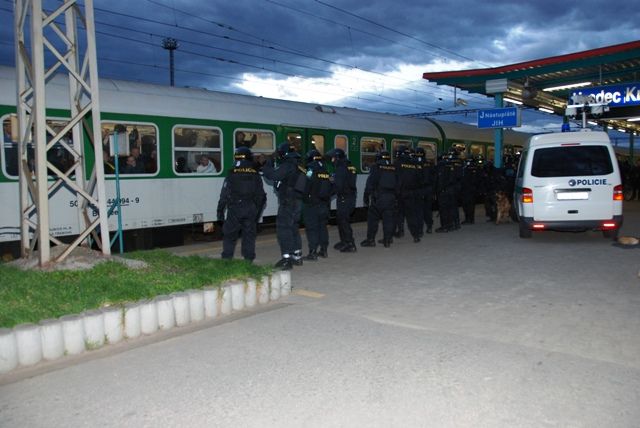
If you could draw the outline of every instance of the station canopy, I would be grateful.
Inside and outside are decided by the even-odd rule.
[[[638,103],[634,105],[615,107],[610,107],[608,112],[589,117],[589,121],[595,121],[601,126],[640,134],[640,40],[621,44],[492,68],[424,73],[423,78],[441,85],[448,85],[473,93],[494,96],[486,91],[486,82],[506,78],[507,89],[503,94],[504,101],[513,100],[526,106],[564,116],[568,104],[573,104],[570,98],[574,91],[586,91],[590,88],[614,85],[625,85],[636,90],[631,94],[638,97]]]

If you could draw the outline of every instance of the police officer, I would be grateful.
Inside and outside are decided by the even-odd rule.
[[[464,165],[458,150],[454,148],[451,152],[451,156],[449,156],[448,160],[453,166],[453,174],[454,204],[451,210],[453,218],[453,230],[458,230],[461,226],[459,206],[461,205],[462,183]]]
[[[420,236],[423,236],[423,230],[422,221],[427,226],[426,232],[429,234],[432,233],[433,221],[433,201],[434,189],[437,176],[435,166],[433,163],[426,159],[426,153],[423,147],[418,147],[415,153],[416,163],[420,165],[422,169],[422,185],[419,192],[418,205],[418,210],[417,208]]]
[[[276,228],[278,243],[280,247],[282,257],[274,266],[288,271],[295,265],[302,265],[302,246],[299,231],[299,225],[302,207],[303,194],[295,190],[297,177],[304,169],[300,170],[299,164],[300,156],[295,150],[295,146],[285,143],[281,143],[272,158],[266,161],[262,168],[264,177],[273,182],[275,190],[278,196],[278,211],[276,219]]]
[[[367,220],[367,239],[361,242],[361,246],[366,247],[375,247],[376,243],[375,238],[378,229],[379,221],[382,220],[383,226],[383,235],[382,244],[387,248],[391,245],[394,229],[394,207],[396,203],[396,196],[398,183],[395,165],[391,165],[391,158],[390,153],[386,151],[381,151],[376,157],[376,164],[372,166],[366,184],[364,195],[364,205],[368,207]]]
[[[420,190],[422,186],[422,166],[414,161],[411,153],[407,148],[399,149],[399,161],[397,165],[398,183],[398,201],[401,211],[406,218],[409,230],[414,242],[420,242],[420,228],[422,224],[422,220],[418,221],[417,210],[417,201],[420,196]]]
[[[335,169],[333,178],[337,197],[336,206],[336,214],[340,241],[333,247],[342,252],[357,252],[354,240],[353,233],[350,223],[350,217],[355,209],[357,189],[356,185],[357,173],[356,169],[346,157],[345,152],[339,148],[334,148],[326,154],[331,159]]]
[[[309,249],[309,253],[304,259],[314,261],[321,257],[326,258],[329,241],[327,226],[330,207],[330,202],[333,192],[333,184],[330,180],[330,176],[325,167],[322,156],[317,150],[313,149],[306,154],[306,163],[307,175],[310,179],[310,185],[308,197],[304,200],[303,213]]]
[[[236,243],[240,233],[242,237],[241,251],[244,259],[250,261],[255,260],[256,225],[266,202],[266,198],[261,177],[253,166],[253,157],[250,149],[243,147],[238,147],[234,154],[235,163],[234,167],[224,181],[217,209],[218,220],[223,222],[223,250],[221,255],[223,259],[233,259]],[[224,218],[225,208],[227,216]]]
[[[480,172],[477,166],[475,159],[468,159],[465,163],[463,170],[462,187],[461,193],[462,205],[465,219],[461,224],[474,224],[475,220],[475,205],[478,192],[480,177]]]
[[[396,204],[394,210],[394,236],[401,239],[404,235],[404,229],[405,217],[404,208],[400,200],[399,195],[396,195]],[[396,174],[400,169],[402,161],[401,157],[406,149],[405,145],[401,145],[396,147],[393,153],[393,163],[396,169]]]
[[[454,217],[453,210],[456,209],[455,192],[454,188],[455,184],[454,169],[454,165],[448,160],[449,156],[443,155],[440,159],[437,168],[437,178],[436,187],[439,213],[440,217],[440,226],[436,231],[437,233],[448,232],[455,230],[454,225]]]

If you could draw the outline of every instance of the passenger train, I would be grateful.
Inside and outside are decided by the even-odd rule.
[[[162,245],[164,239],[185,225],[200,226],[216,220],[216,209],[223,180],[233,163],[233,150],[238,145],[250,145],[256,156],[272,154],[280,142],[292,141],[302,154],[314,147],[322,153],[334,148],[343,148],[358,171],[358,207],[362,207],[362,192],[370,166],[380,149],[392,151],[400,145],[424,148],[431,160],[455,146],[462,156],[482,156],[493,160],[493,131],[453,122],[409,118],[392,114],[226,93],[194,88],[181,88],[125,81],[102,79],[100,83],[101,123],[105,164],[107,197],[109,202],[115,200],[115,165],[117,159],[121,192],[122,227],[126,235],[138,237],[130,248]],[[0,160],[0,245],[17,247],[20,238],[17,151],[15,68],[0,67],[0,120],[4,123]],[[50,199],[50,220],[52,233],[58,237],[71,236],[78,233],[76,196],[63,188]],[[57,75],[47,85],[47,122],[54,129],[63,127],[69,118],[67,76]],[[48,161],[62,169],[70,160],[69,154],[60,147],[53,146],[47,153]],[[504,147],[509,149],[525,146],[528,135],[508,130],[504,134]],[[263,217],[272,218],[278,208],[274,192],[267,190],[268,201]],[[117,220],[113,215],[109,220],[110,230],[117,230]],[[85,137],[86,154],[94,151]]]

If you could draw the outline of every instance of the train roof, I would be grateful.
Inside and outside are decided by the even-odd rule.
[[[306,103],[214,91],[198,88],[184,88],[153,84],[100,78],[100,97],[101,111],[134,114],[189,118],[276,124],[290,126],[322,129],[326,128],[362,132],[373,132],[411,136],[420,136],[440,139],[440,133],[432,121],[406,117],[388,113],[371,112],[363,110]],[[480,130],[473,126],[454,122],[438,121],[448,139],[493,142],[493,130]],[[58,73],[47,85],[47,108],[69,109],[67,76]],[[15,71],[14,67],[0,66],[0,104],[15,105]],[[524,143],[529,135],[507,130],[505,140],[512,144]]]

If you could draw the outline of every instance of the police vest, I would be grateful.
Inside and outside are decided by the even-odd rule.
[[[391,165],[379,165],[378,168],[380,175],[378,186],[378,190],[385,192],[395,192],[396,186],[396,170],[395,166]]]

